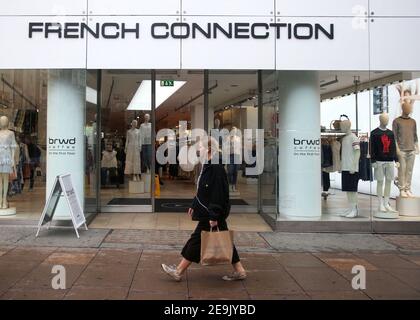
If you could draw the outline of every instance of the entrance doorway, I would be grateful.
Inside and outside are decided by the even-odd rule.
[[[213,128],[225,129],[229,131],[235,128],[239,130],[262,128],[262,114],[259,110],[259,92],[263,89],[258,80],[262,74],[255,71],[158,70],[101,70],[97,72],[91,72],[89,86],[97,90],[99,103],[87,107],[87,126],[91,128],[87,134],[87,173],[91,187],[88,191],[99,212],[186,212],[194,195],[196,187],[195,183],[199,174],[200,166],[188,166],[178,162],[169,164],[156,161],[156,155],[163,144],[173,144],[178,156],[180,141],[180,133],[183,129],[188,137],[193,129],[203,129],[207,131]],[[233,166],[225,165],[231,186],[231,197],[232,212],[258,212],[261,198],[259,176],[246,176],[245,171],[247,164]],[[173,139],[161,134],[168,129],[174,133]]]

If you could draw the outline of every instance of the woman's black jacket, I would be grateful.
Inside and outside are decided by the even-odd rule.
[[[201,176],[198,182],[197,194],[193,200],[191,207],[194,211],[193,212],[192,219],[196,221],[205,220],[220,221],[226,219],[230,212],[228,179],[223,164],[204,164]]]

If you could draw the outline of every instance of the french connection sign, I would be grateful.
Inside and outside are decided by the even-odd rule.
[[[0,68],[71,69],[184,69],[271,70],[369,70],[369,41],[368,28],[355,28],[353,17],[284,17],[280,18],[260,16],[189,16],[185,17],[169,16],[132,16],[0,16],[0,42],[14,44],[7,49],[0,51]]]
[[[149,31],[150,35],[153,39],[196,39],[199,37],[203,37],[207,39],[215,39],[222,37],[229,39],[269,39],[271,35],[278,39],[316,40],[322,37],[330,40],[334,40],[334,23],[324,25],[317,23],[249,23],[243,22],[222,24],[218,23],[207,23],[203,25],[196,23],[174,23],[158,22],[152,24]],[[88,36],[98,39],[125,39],[132,36],[136,39],[141,39],[141,24],[137,23],[133,24],[112,22],[96,23],[91,26],[85,23],[67,22],[69,23],[49,22],[29,22],[28,31],[28,38],[33,39],[35,34],[38,34],[45,38],[74,39],[83,39]],[[274,33],[270,32],[272,29]]]

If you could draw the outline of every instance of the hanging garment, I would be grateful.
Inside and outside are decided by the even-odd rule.
[[[331,145],[327,144],[322,144],[321,149],[321,164],[322,168],[327,168],[333,166],[333,155]]]
[[[364,181],[373,181],[373,173],[371,164],[371,160],[368,156],[369,152],[369,143],[365,141],[361,142],[360,143],[360,149],[359,170],[359,178]]]
[[[130,129],[127,131],[126,148],[126,158],[125,169],[124,174],[141,174],[140,148],[140,144],[139,129]]]
[[[331,173],[332,172],[340,172],[341,170],[341,144],[339,141],[335,140],[330,144],[332,153],[332,166],[328,167],[323,169],[323,171]]]

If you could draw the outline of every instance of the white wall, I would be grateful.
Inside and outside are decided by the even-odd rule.
[[[65,68],[96,69],[124,68],[141,69],[254,69],[303,70],[420,70],[418,55],[420,48],[420,41],[411,41],[420,28],[420,11],[417,0],[301,0],[181,0],[161,0],[147,1],[125,0],[78,0],[72,1],[54,0],[0,0],[0,43],[8,43],[7,50],[0,50],[0,69],[61,69]],[[219,23],[227,28],[229,23],[264,23],[311,24],[313,29],[316,23],[329,30],[330,24],[334,24],[334,39],[323,36],[304,39],[289,38],[285,27],[277,39],[275,28],[268,27],[269,37],[265,39],[239,38],[228,39],[223,36],[209,39],[199,33],[196,38],[178,39],[152,39],[150,28],[152,23],[190,23],[197,22],[205,26],[209,23]],[[93,24],[106,22],[125,23],[132,29],[135,23],[141,24],[139,40],[131,34],[124,39],[97,39],[90,37],[83,39],[45,38],[42,32],[37,33],[30,39],[28,35],[29,22],[52,23],[64,23],[68,22]],[[408,42],[411,49],[404,52],[405,59],[395,59]],[[265,27],[260,27],[258,33],[265,35]],[[385,34],[388,41],[382,41]],[[301,27],[300,31],[309,30]]]

